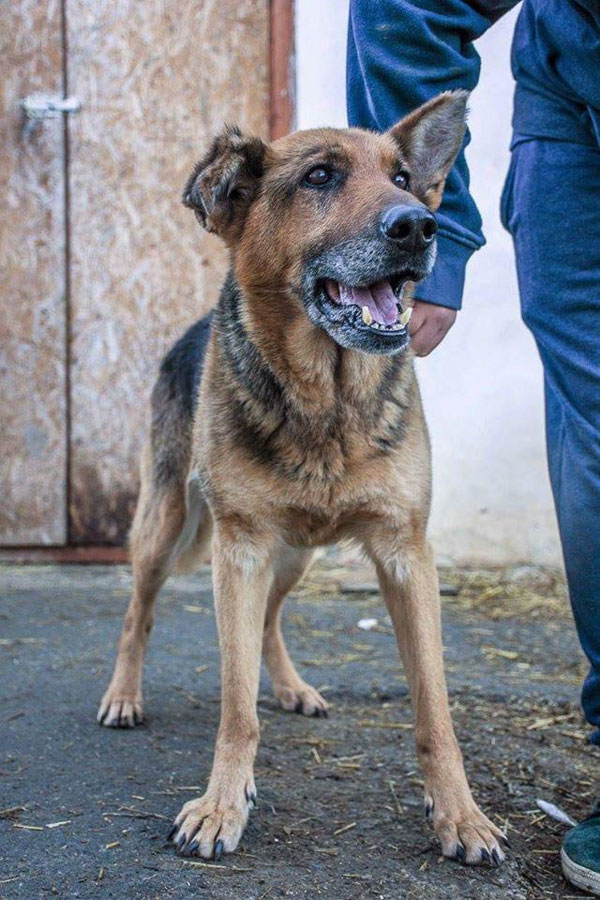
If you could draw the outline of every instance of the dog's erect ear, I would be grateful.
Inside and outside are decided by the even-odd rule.
[[[260,138],[245,136],[237,127],[228,126],[214,140],[210,149],[204,158],[197,163],[184,189],[183,200],[184,205],[194,210],[199,221],[208,231],[217,233],[229,244],[234,243],[241,234],[246,214],[250,205],[258,193],[260,179],[262,175],[266,145]]]
[[[389,134],[399,143],[411,173],[411,192],[425,201],[430,208],[436,209],[440,204],[446,178],[462,145],[466,129],[466,121],[468,92],[460,90],[442,93],[408,115],[390,130]]]

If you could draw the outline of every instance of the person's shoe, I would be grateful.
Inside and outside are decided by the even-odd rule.
[[[563,873],[566,879],[575,886],[596,895],[600,896],[600,801],[598,801],[592,814],[567,833],[564,839],[561,851],[561,860]]]
[[[595,729],[589,736],[588,740],[590,744],[596,745],[600,745],[600,729]]]

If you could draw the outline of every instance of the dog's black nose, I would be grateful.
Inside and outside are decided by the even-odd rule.
[[[430,211],[424,208],[404,205],[399,205],[390,208],[383,213],[381,220],[381,228],[385,236],[396,243],[399,248],[408,251],[415,251],[424,250],[434,239],[437,229],[436,219]]]

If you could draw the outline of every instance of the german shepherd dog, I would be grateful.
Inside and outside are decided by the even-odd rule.
[[[316,547],[347,539],[357,542],[374,563],[408,676],[416,720],[416,746],[424,780],[424,806],[446,856],[471,864],[499,864],[506,837],[478,808],[471,794],[450,716],[443,670],[438,579],[426,532],[430,503],[430,448],[409,342],[407,286],[430,274],[436,254],[436,218],[444,185],[465,133],[466,93],[452,92],[437,96],[382,135],[359,129],[319,129],[296,132],[269,144],[229,126],[219,135],[191,175],[182,198],[204,228],[219,235],[230,250],[230,268],[215,311],[191,327],[164,359],[152,394],[150,440],[142,458],[140,495],[131,535],[134,590],[125,618],[114,674],[100,705],[98,721],[107,726],[131,727],[142,720],[141,670],[157,593],[171,571],[205,552],[211,539],[214,593],[221,657],[222,708],[212,770],[205,795],[183,804],[170,835],[180,852],[216,859],[236,849],[256,797],[253,766],[259,738],[257,703],[261,649],[280,705],[308,716],[327,716],[327,701],[299,676],[288,654],[279,625],[283,600],[305,571]]]

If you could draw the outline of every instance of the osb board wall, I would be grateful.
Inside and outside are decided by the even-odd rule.
[[[0,401],[2,405],[0,433],[0,543],[6,545],[28,543],[62,543],[66,538],[66,452],[64,186],[63,119],[48,119],[29,132],[24,132],[19,102],[25,95],[38,91],[61,94],[62,76],[60,3],[34,0],[21,0],[2,4],[1,33],[2,76],[0,141],[1,145],[0,188],[4,208],[0,220]]]
[[[137,486],[137,467],[147,419],[147,400],[159,360],[174,339],[215,302],[224,270],[225,257],[217,241],[201,232],[191,213],[181,206],[180,197],[188,172],[214,132],[228,120],[265,136],[267,129],[268,0],[164,0],[150,4],[132,0],[68,0],[69,90],[81,99],[82,112],[70,120],[72,192],[71,223],[72,408],[71,483],[72,540],[85,543],[122,542],[131,518]]]

